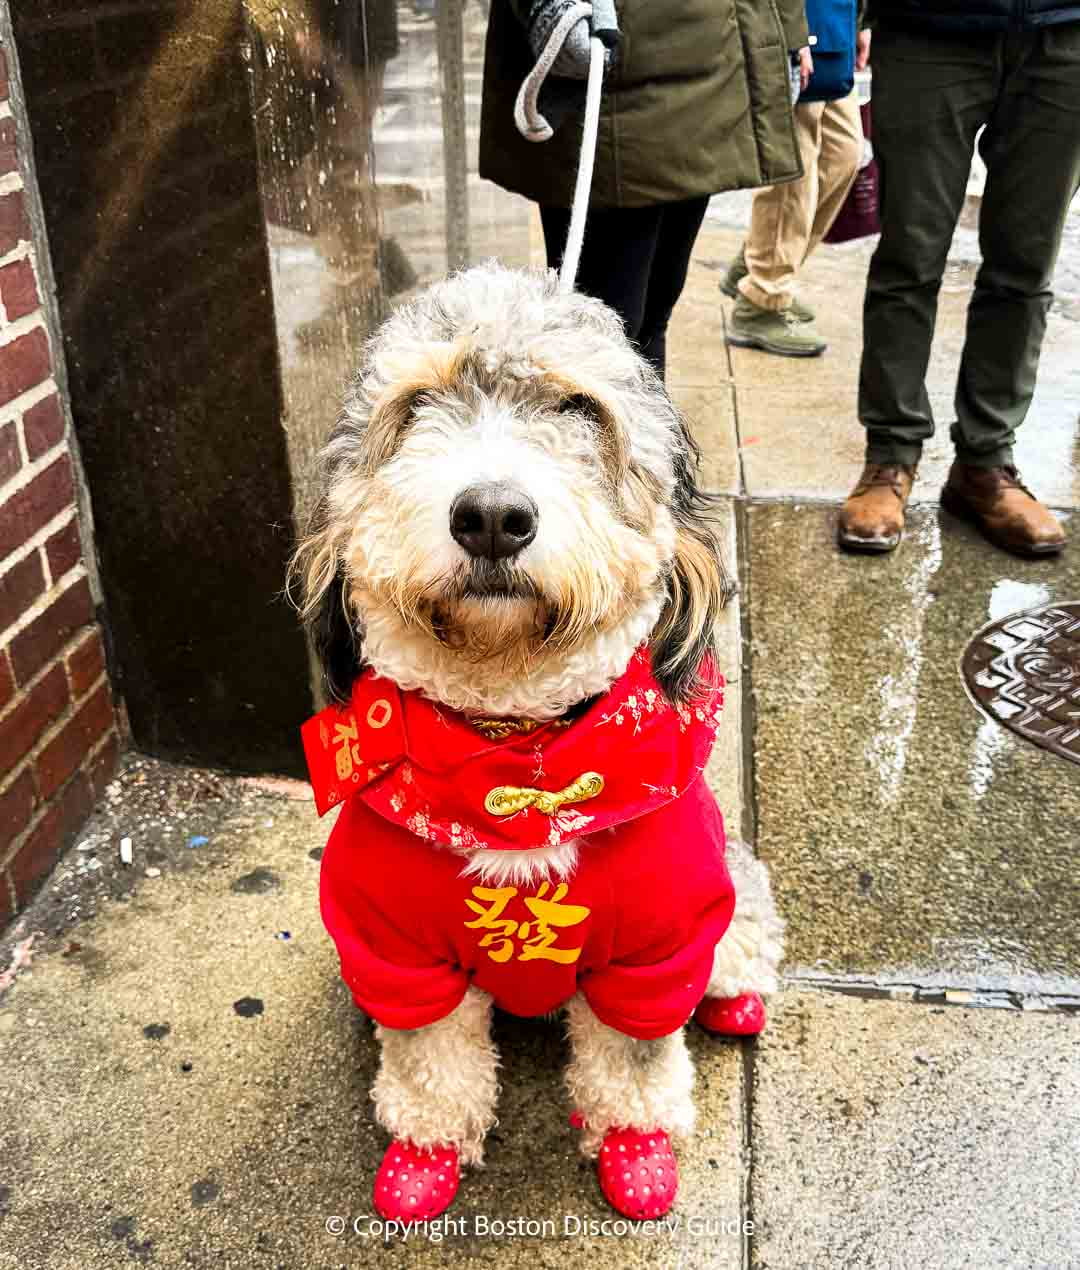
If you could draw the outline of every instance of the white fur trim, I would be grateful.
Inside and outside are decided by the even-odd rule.
[[[706,996],[725,999],[751,992],[770,994],[777,990],[779,965],[782,959],[784,924],[776,908],[766,865],[752,855],[748,847],[741,842],[728,842],[726,860],[736,893],[735,913],[730,926],[715,950],[713,970],[706,991]]]
[[[372,1091],[378,1122],[396,1138],[410,1140],[419,1147],[455,1146],[464,1165],[481,1165],[484,1137],[495,1122],[498,1056],[490,1037],[491,996],[471,986],[459,1006],[448,1017],[420,1029],[402,1030],[376,1026],[376,1034],[381,1043],[381,1063]]]
[[[580,993],[567,1004],[567,1020],[573,1055],[565,1076],[573,1104],[586,1120],[580,1148],[585,1155],[595,1156],[605,1134],[612,1128],[663,1129],[671,1135],[689,1135],[696,1116],[692,1099],[693,1069],[682,1030],[655,1040],[638,1040],[612,1029],[599,1020]]]
[[[549,879],[565,880],[574,872],[578,857],[578,845],[575,839],[554,846],[524,850],[477,850],[472,852],[461,876],[478,878],[481,883],[497,887],[509,885],[528,886]]]

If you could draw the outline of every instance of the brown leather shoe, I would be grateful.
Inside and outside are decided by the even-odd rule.
[[[899,543],[903,534],[905,508],[912,489],[916,470],[914,466],[867,462],[857,484],[841,509],[838,520],[838,542],[844,548],[855,551],[880,553],[893,550]]]
[[[951,513],[974,524],[991,542],[1015,554],[1033,556],[1057,553],[1066,545],[1066,535],[1054,514],[1037,500],[1023,484],[1015,467],[1005,466],[986,468],[968,465],[954,461],[941,495],[941,504]]]

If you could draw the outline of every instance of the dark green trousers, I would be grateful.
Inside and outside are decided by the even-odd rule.
[[[881,168],[883,234],[870,266],[864,308],[864,344],[859,385],[859,416],[867,431],[867,456],[870,461],[915,463],[935,427],[925,382],[946,255],[963,204],[977,132],[985,125],[978,147],[988,169],[979,227],[982,260],[970,305],[955,400],[956,418],[951,437],[962,462],[986,466],[1011,463],[1014,434],[1030,407],[1051,295],[1050,285],[1069,204],[1080,186],[1080,22],[1037,30],[955,36],[877,29],[873,41],[873,145]]]

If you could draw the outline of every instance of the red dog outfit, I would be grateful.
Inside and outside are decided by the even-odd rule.
[[[458,1005],[470,983],[491,994],[499,1008],[528,1017],[554,1010],[580,990],[604,1024],[645,1040],[672,1033],[685,1023],[704,995],[716,946],[732,918],[735,894],[725,865],[723,819],[702,775],[719,721],[723,685],[718,675],[698,702],[677,708],[668,703],[652,674],[648,654],[641,648],[615,685],[569,725],[555,721],[499,741],[488,740],[465,717],[367,672],[358,679],[348,707],[324,710],[302,729],[319,812],[344,802],[323,856],[321,880],[321,913],[341,957],[342,973],[358,1005],[386,1027],[415,1028],[443,1019]],[[494,887],[462,875],[464,851],[549,847],[572,839],[580,842],[578,864],[566,881]]]

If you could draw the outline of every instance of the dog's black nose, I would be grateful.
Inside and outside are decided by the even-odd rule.
[[[453,538],[473,557],[497,560],[512,557],[531,543],[536,534],[538,513],[536,505],[524,492],[506,483],[493,482],[470,487],[458,494],[450,508],[450,531]]]

